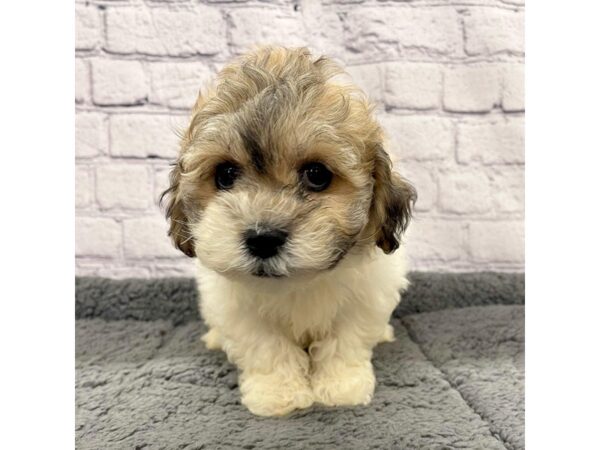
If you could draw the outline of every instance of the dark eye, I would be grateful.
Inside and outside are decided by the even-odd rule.
[[[333,175],[322,163],[312,162],[304,165],[301,170],[301,180],[307,189],[315,192],[319,192],[325,190],[330,185]]]
[[[238,166],[233,163],[229,162],[225,162],[220,164],[216,167],[215,180],[215,184],[218,189],[222,190],[226,190],[232,188],[234,183],[240,172]]]

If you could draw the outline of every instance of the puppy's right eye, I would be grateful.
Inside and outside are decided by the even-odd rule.
[[[331,183],[333,176],[332,172],[323,164],[318,162],[312,162],[304,165],[300,170],[302,182],[307,189],[314,192],[319,192],[325,190]]]
[[[236,179],[238,178],[240,171],[237,165],[233,163],[229,162],[225,162],[220,164],[216,167],[215,176],[215,184],[218,189],[222,190],[226,190],[232,188]]]

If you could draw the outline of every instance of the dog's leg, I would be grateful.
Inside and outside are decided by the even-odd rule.
[[[313,367],[311,378],[312,389],[315,396],[315,401],[329,406],[342,405],[365,405],[371,402],[375,385],[375,378],[371,360],[373,343],[365,343],[350,327],[344,330],[338,330],[335,337],[319,342],[317,351],[311,352]]]
[[[385,328],[381,338],[378,342],[394,342],[395,340],[394,329],[392,325],[391,324],[387,324]]]
[[[309,364],[308,354],[284,336],[276,334],[272,331],[258,330],[254,324],[253,332],[238,336],[236,340],[223,339],[223,348],[228,355],[229,359],[235,363],[241,371],[239,382],[242,397],[241,401],[253,414],[264,416],[275,416],[284,415],[294,410],[309,407],[313,402],[313,395],[308,378]]]
[[[218,330],[215,328],[210,328],[209,331],[202,336],[201,339],[204,343],[207,349],[212,350],[221,350],[222,348],[220,340],[220,336]]]

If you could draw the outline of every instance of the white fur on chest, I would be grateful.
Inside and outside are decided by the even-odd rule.
[[[407,287],[405,255],[402,249],[391,255],[386,255],[378,249],[367,254],[350,255],[335,269],[306,280],[258,280],[249,282],[233,281],[199,264],[198,281],[200,296],[200,309],[204,319],[210,327],[226,334],[236,333],[235,328],[241,322],[253,317],[254,323],[286,336],[298,344],[303,346],[325,337],[335,331],[336,327],[351,322],[367,336],[377,340],[399,300],[399,292]]]

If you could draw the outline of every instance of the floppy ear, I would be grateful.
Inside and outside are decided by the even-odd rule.
[[[400,245],[400,234],[406,230],[412,215],[412,209],[417,197],[416,189],[406,180],[396,173],[392,172],[392,166],[390,158],[381,145],[376,148],[373,173],[374,180],[373,197],[371,207],[371,218],[374,222],[376,244],[387,254],[394,252]]]
[[[160,201],[161,207],[166,196],[168,200],[166,211],[166,217],[169,221],[169,229],[168,234],[176,247],[189,257],[195,257],[194,243],[190,232],[188,228],[188,219],[185,213],[182,197],[180,190],[181,170],[181,165],[178,161],[173,167],[170,173],[170,186],[161,194]]]

